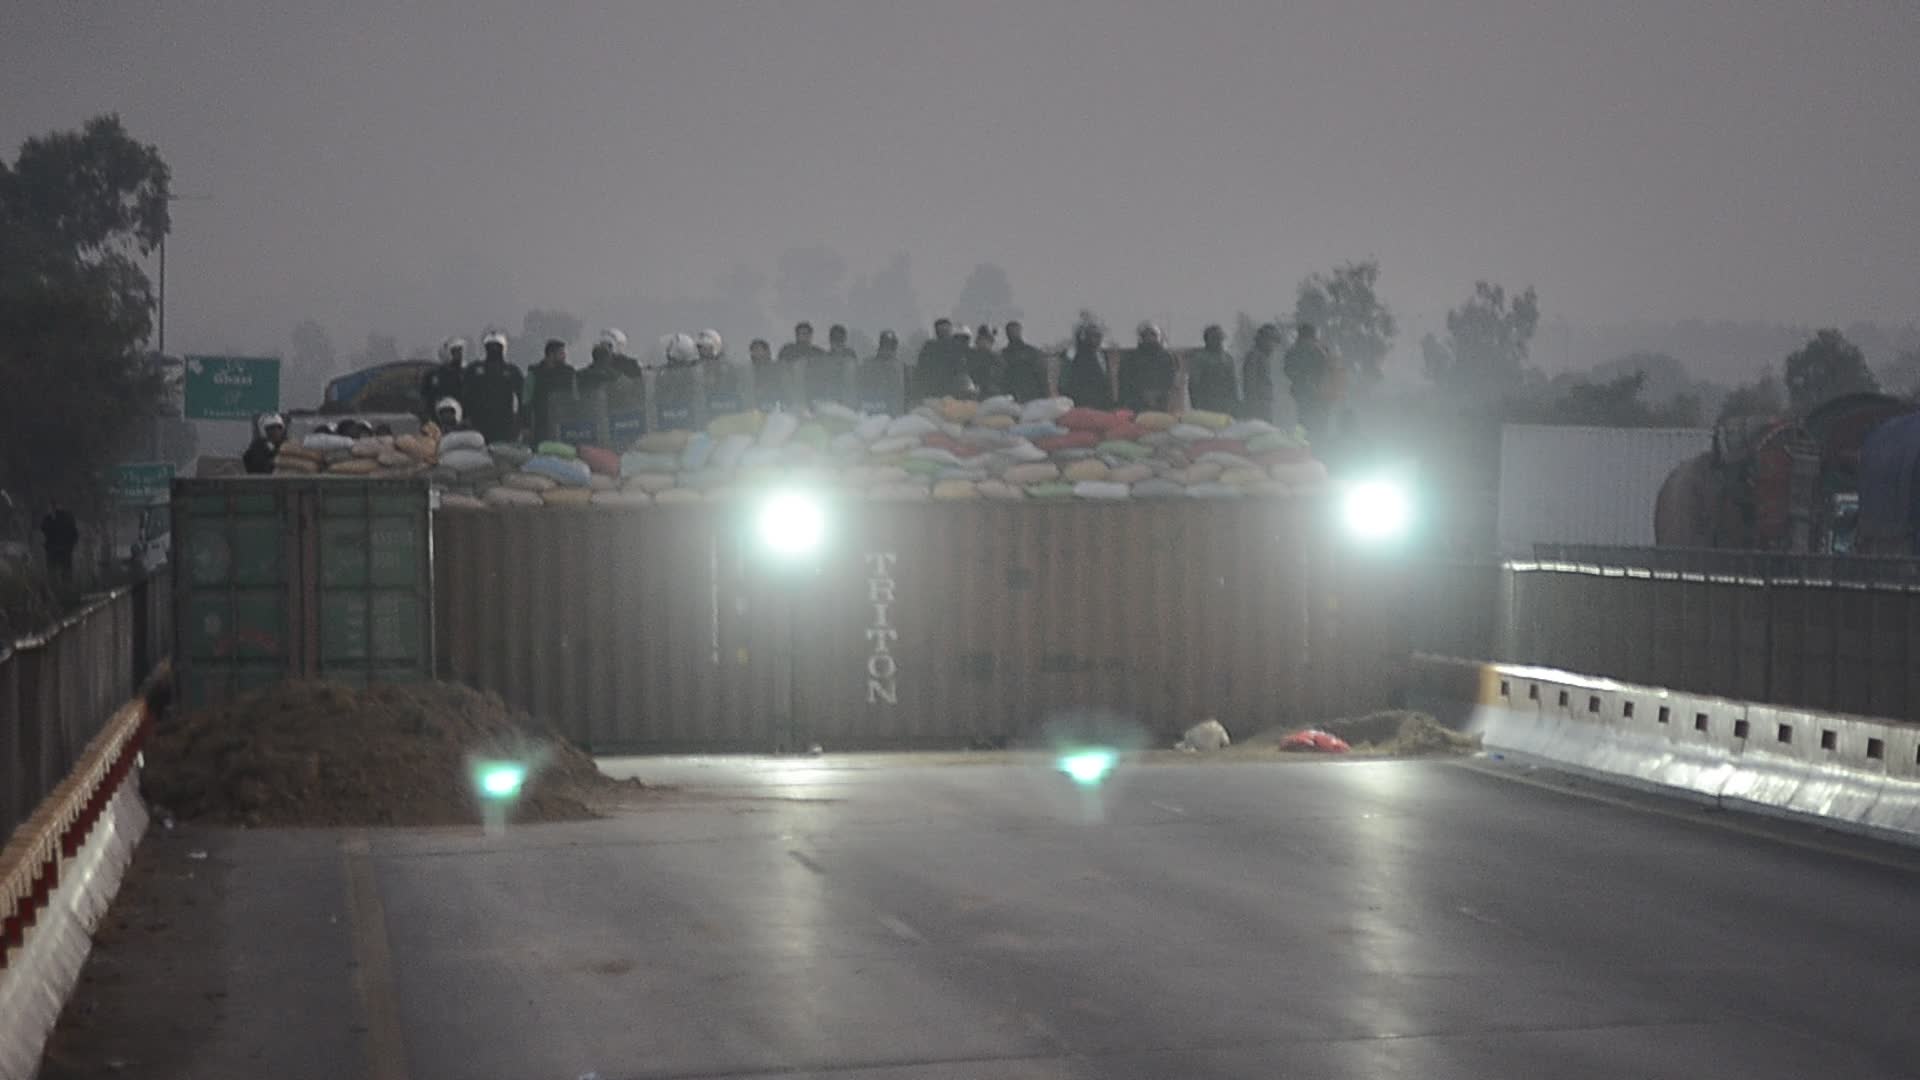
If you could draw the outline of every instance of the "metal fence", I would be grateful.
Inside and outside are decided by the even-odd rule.
[[[44,632],[0,648],[0,842],[32,814],[41,801],[67,774],[81,753],[117,708],[132,697],[141,680],[169,652],[171,632],[169,569],[163,568],[145,580],[95,598]]]
[[[1533,554],[1534,561],[1598,567],[1630,567],[1649,571],[1719,578],[1750,578],[1777,581],[1920,585],[1920,559],[1886,556],[1784,553],[1771,551],[1662,547],[1636,547],[1564,544],[1535,544]]]
[[[1551,667],[1682,691],[1795,707],[1920,721],[1920,586],[1844,580],[1821,580],[1814,575],[1776,578],[1600,566],[1593,563],[1509,563],[1503,573],[1498,658],[1510,662]]]

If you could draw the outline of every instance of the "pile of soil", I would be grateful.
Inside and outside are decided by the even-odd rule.
[[[1355,753],[1383,756],[1417,756],[1473,753],[1479,749],[1479,739],[1447,728],[1427,714],[1414,711],[1388,710],[1355,717],[1330,720],[1309,726],[1337,736],[1346,741]],[[1234,745],[1251,751],[1274,752],[1285,737],[1305,728],[1299,725],[1286,725],[1260,733]]]
[[[149,801],[180,819],[255,826],[457,825],[481,823],[481,803],[476,794],[474,767],[480,761],[522,762],[529,776],[507,815],[512,822],[571,820],[593,817],[592,805],[634,788],[601,775],[591,758],[524,713],[510,709],[499,697],[454,684],[388,685],[362,689],[324,682],[293,682],[245,695],[214,709],[162,715],[145,749],[144,789]]]

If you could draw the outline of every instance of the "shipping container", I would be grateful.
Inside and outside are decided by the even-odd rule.
[[[1507,557],[1531,558],[1535,544],[1587,544],[1649,546],[1655,542],[1655,505],[1662,483],[1679,464],[1712,450],[1712,429],[1634,429],[1525,425],[1505,425],[1502,431],[1497,534],[1500,552]]]
[[[1401,560],[1364,558],[1328,545],[1324,500],[1281,500],[916,504],[835,501],[818,557],[793,562],[770,555],[756,537],[753,502],[619,509],[442,512],[435,519],[442,676],[494,691],[598,751],[748,750],[962,746],[1020,738],[1057,715],[1120,714],[1158,740],[1211,716],[1237,732],[1391,705],[1400,667],[1421,628],[1451,627],[1447,649],[1473,654],[1490,649],[1493,589],[1461,599],[1452,584],[1482,580],[1447,567],[1442,588],[1415,582],[1434,568]]]
[[[175,481],[172,501],[177,568],[174,577],[176,665],[183,699],[188,706],[211,705],[238,693],[289,678],[325,678],[357,684],[428,679],[434,670],[433,583],[429,492],[421,480],[245,477]]]

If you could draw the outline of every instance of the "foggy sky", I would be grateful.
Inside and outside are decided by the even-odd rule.
[[[177,191],[213,197],[177,206],[170,250],[169,351],[232,348],[284,353],[293,323],[314,316],[346,352],[373,328],[415,345],[494,322],[513,328],[530,305],[582,308],[608,297],[702,295],[736,263],[768,271],[782,248],[824,240],[864,275],[905,250],[928,318],[950,305],[975,262],[998,261],[1038,330],[1056,332],[1085,304],[1124,326],[1145,315],[1171,319],[1180,340],[1234,311],[1281,312],[1302,274],[1351,257],[1380,256],[1385,295],[1417,330],[1467,294],[1475,277],[1540,288],[1545,314],[1589,322],[1706,317],[1837,325],[1920,316],[1920,5],[1910,0],[1404,0],[1199,0],[792,0],[619,3],[0,0],[0,148],[112,109],[171,161]],[[693,328],[627,326],[637,336]]]

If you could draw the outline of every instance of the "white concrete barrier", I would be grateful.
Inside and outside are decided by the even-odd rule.
[[[1486,751],[1537,760],[1600,778],[1703,800],[1729,808],[1816,820],[1828,826],[1920,845],[1920,725],[1775,707],[1633,685],[1555,670],[1506,665],[1477,665],[1422,656],[1416,660],[1416,681],[1461,688],[1463,666],[1479,666],[1478,695],[1465,729],[1480,735]]]
[[[149,714],[138,701],[121,709],[90,745],[75,768],[0,850],[0,1080],[29,1080],[35,1075],[46,1043],[89,955],[93,934],[107,910],[148,822],[138,790],[138,752]]]

